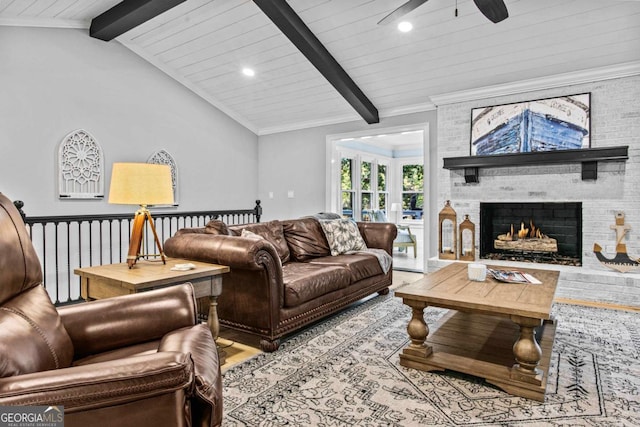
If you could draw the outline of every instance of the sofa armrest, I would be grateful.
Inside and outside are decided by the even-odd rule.
[[[392,256],[393,248],[393,242],[397,235],[397,228],[395,224],[391,223],[365,222],[358,222],[357,224],[360,232],[368,248],[374,248],[383,249]]]
[[[171,331],[196,324],[197,320],[197,309],[193,287],[189,282],[185,284],[129,295],[98,300],[59,308],[58,312],[63,324],[73,343],[76,358],[111,350],[135,344],[159,339]]]
[[[132,402],[183,389],[187,390],[186,397],[193,379],[193,362],[190,355],[176,352],[164,352],[138,356],[80,366],[34,373],[4,378],[0,378],[0,405],[64,405],[66,414]]]
[[[164,252],[168,257],[181,258],[229,266],[231,269],[236,268],[250,270],[264,270],[264,262],[260,259],[265,256],[272,257],[280,263],[278,254],[273,246],[265,240],[238,236],[221,235],[202,233],[180,233],[166,240],[164,244]]]

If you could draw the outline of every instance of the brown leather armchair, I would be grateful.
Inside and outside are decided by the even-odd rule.
[[[138,426],[150,424],[157,426],[218,426],[222,419],[222,391],[220,369],[215,343],[207,326],[197,322],[196,300],[192,286],[187,284],[131,295],[83,303],[56,309],[43,286],[41,268],[21,217],[11,201],[0,193],[0,405],[64,406],[65,426]]]

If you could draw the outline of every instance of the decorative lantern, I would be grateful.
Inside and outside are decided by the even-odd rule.
[[[438,250],[440,259],[451,259],[455,260],[457,255],[457,216],[455,210],[451,207],[449,199],[447,200],[444,207],[439,214],[439,243]]]
[[[475,261],[475,226],[469,219],[469,215],[465,213],[465,218],[462,222],[459,227],[459,249],[460,247],[459,258],[460,260],[469,261]]]

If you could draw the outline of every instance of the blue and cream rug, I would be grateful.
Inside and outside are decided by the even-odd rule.
[[[232,368],[223,375],[224,427],[247,426],[485,426],[640,426],[640,315],[629,312],[560,304],[553,307],[558,324],[544,403],[512,396],[474,377],[450,372],[428,373],[399,366],[399,354],[408,342],[406,327],[411,311],[396,297],[389,295],[372,299],[285,341],[277,352],[258,356]],[[433,324],[446,310],[428,308],[425,312],[426,323]]]

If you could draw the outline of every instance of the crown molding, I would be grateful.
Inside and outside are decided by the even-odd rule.
[[[431,96],[430,98],[436,106],[479,100],[483,99],[548,89],[580,84],[633,76],[640,74],[640,61],[636,61],[609,66],[559,74],[540,78],[526,80],[510,83],[483,87]]]
[[[338,116],[328,117],[321,119],[292,123],[275,126],[260,128],[257,134],[260,136],[265,135],[291,131],[317,127],[335,124],[357,121],[362,120],[361,116],[357,114],[347,114]]]
[[[10,26],[33,27],[57,28],[74,29],[89,29],[90,25],[90,21],[53,18],[19,18],[15,17],[9,18],[0,18],[0,26]]]
[[[361,120],[360,116],[356,114],[349,114],[347,115],[337,116],[321,119],[294,123],[278,126],[260,128],[258,135],[265,135],[303,129],[343,123]],[[380,118],[383,118],[436,110],[436,105],[432,103],[425,103],[409,106],[380,110]]]
[[[418,104],[408,106],[404,106],[400,107],[381,110],[381,116],[386,117],[390,117],[408,114],[430,111],[436,110],[437,108],[436,104],[429,102],[428,103]]]

